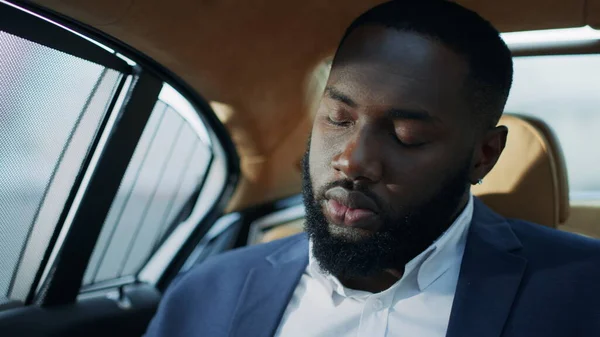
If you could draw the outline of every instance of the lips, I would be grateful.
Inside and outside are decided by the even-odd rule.
[[[336,187],[326,192],[325,212],[331,222],[337,225],[342,225],[367,229],[371,227],[378,222],[378,217],[379,209],[374,200],[361,192],[351,191],[345,189],[341,187]]]

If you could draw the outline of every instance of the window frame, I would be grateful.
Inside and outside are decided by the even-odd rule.
[[[513,45],[508,45],[513,58],[517,57],[538,56],[578,55],[595,54],[600,54],[600,40],[590,40],[586,41],[574,41],[572,42],[568,41],[554,42]]]
[[[0,22],[2,22],[2,30],[10,34],[24,38],[31,41],[89,61],[120,72],[126,74],[132,74],[132,67],[123,59],[111,52],[111,50],[97,43],[91,42],[88,38],[69,29],[53,21],[47,16],[42,16],[35,11],[27,8],[28,6],[17,1],[12,2],[2,0],[0,4],[7,6],[0,14]]]
[[[122,74],[105,115],[97,129],[97,134],[92,140],[86,158],[82,161],[82,165],[75,179],[57,222],[54,226],[53,233],[49,238],[47,247],[41,262],[31,283],[27,282],[23,287],[30,287],[27,298],[11,296],[19,291],[14,289],[23,286],[23,281],[29,281],[28,277],[20,276],[21,267],[30,263],[29,259],[38,257],[29,257],[28,250],[33,234],[40,229],[37,222],[33,224],[29,231],[23,247],[14,273],[12,277],[8,292],[8,299],[12,301],[22,301],[26,303],[30,303],[30,297],[50,257],[49,252],[56,243],[66,216],[65,211],[73,206],[76,191],[82,184],[85,168],[89,166],[91,158],[90,154],[96,150],[98,145],[98,135],[103,133],[107,125],[108,118],[117,103],[117,99],[124,88],[128,78],[133,72],[133,68],[124,60],[97,44],[92,44],[49,20],[23,8],[5,1],[0,1],[2,8],[0,12],[0,22],[2,22],[2,31],[67,54],[92,62],[109,69],[115,70]],[[55,169],[59,167],[62,157],[57,161]],[[48,187],[42,200],[46,199],[49,188]],[[42,208],[44,200],[38,210]]]
[[[181,102],[179,94],[173,95],[171,86],[165,84],[162,89],[159,95],[159,102],[165,105],[165,113],[170,110],[183,120],[181,121],[187,124],[199,141],[193,152],[197,151],[197,147],[200,144],[206,148],[208,156],[203,164],[206,166],[192,192],[182,204],[191,208],[190,213],[182,218],[177,216],[169,223],[165,223],[164,230],[158,232],[149,256],[145,256],[145,261],[141,268],[132,274],[124,274],[121,272],[114,278],[83,284],[81,290],[82,294],[109,288],[113,288],[115,284],[124,284],[131,283],[132,277],[138,280],[137,276],[153,258],[157,251],[164,243],[168,238],[170,233],[174,232],[180,225],[188,226],[200,198],[206,190],[204,188],[210,171],[218,157],[215,153],[215,142],[195,111],[187,102]],[[111,239],[108,239],[102,249],[102,253],[97,261],[93,279],[98,275],[98,270],[102,267],[104,259],[109,249]],[[137,228],[132,238],[133,243],[139,234],[139,230],[143,227],[142,223],[138,223],[136,227]],[[189,159],[180,179],[180,183],[182,183],[185,175],[189,173],[188,168],[190,163]],[[108,236],[112,238],[120,224],[115,223]],[[139,174],[139,170],[143,170],[144,162],[143,158],[136,174]],[[151,151],[152,144],[151,140],[144,152]],[[127,206],[122,203],[119,218]],[[134,182],[130,190],[125,193],[129,196],[135,187]],[[128,259],[124,259],[120,271],[124,267]],[[156,283],[146,279],[146,282],[154,285]],[[222,166],[219,170],[226,171]],[[148,203],[146,207],[151,206]],[[174,205],[171,203],[170,208]],[[200,220],[192,220],[197,222]],[[223,187],[216,187],[219,189]]]
[[[135,148],[158,96],[163,83],[167,83],[187,99],[209,132],[214,145],[219,146],[221,158],[219,169],[224,170],[225,178],[219,192],[212,196],[212,203],[205,208],[202,216],[194,218],[197,222],[187,236],[181,236],[181,247],[171,246],[172,255],[159,277],[163,280],[173,278],[169,271],[177,268],[173,265],[182,264],[187,250],[196,244],[212,224],[211,220],[221,214],[231,196],[239,178],[240,166],[236,149],[226,130],[206,101],[180,78],[147,56],[98,30],[40,6],[29,2],[0,0],[0,19],[4,31],[125,73],[119,86],[120,92],[113,96],[113,100],[84,162],[51,238],[24,305],[56,306],[75,302],[80,294],[81,282],[105,219]],[[3,7],[8,8],[22,19],[1,20],[10,12]],[[128,278],[126,283],[116,283],[112,288],[137,281],[133,278]],[[132,88],[126,88],[126,79],[132,80]],[[124,104],[121,110],[118,106],[118,100]],[[102,41],[103,45],[93,41]],[[3,27],[10,26],[10,30]]]
[[[137,79],[126,99],[127,103],[121,111],[112,111],[118,115],[104,147],[100,151],[97,163],[85,171],[90,182],[78,190],[79,204],[69,210],[66,220],[66,224],[60,234],[65,239],[60,246],[54,247],[51,260],[45,269],[44,275],[53,275],[37,288],[38,292],[36,302],[48,306],[68,303],[76,298],[88,263],[105,220],[142,132],[151,113],[163,81],[139,69]],[[149,100],[153,96],[155,100]]]

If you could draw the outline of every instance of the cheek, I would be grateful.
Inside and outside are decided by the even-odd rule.
[[[324,185],[327,181],[328,173],[332,155],[330,147],[328,145],[327,138],[323,136],[321,132],[319,132],[318,127],[314,127],[312,132],[310,144],[309,165],[310,170],[309,171],[314,190],[318,191],[320,186]]]
[[[439,149],[432,148],[425,150],[407,151],[407,153],[400,155],[387,155],[388,160],[386,165],[388,173],[385,185],[386,192],[390,194],[390,198],[401,200],[409,204],[413,203],[417,204],[423,200],[426,200],[431,194],[436,192],[438,188],[443,182],[449,171],[454,169],[452,158],[448,157],[448,149]]]

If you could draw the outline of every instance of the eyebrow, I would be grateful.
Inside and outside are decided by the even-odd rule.
[[[332,87],[326,87],[325,90],[325,94],[330,98],[341,102],[347,105],[352,108],[355,108],[359,105],[346,95],[338,90]]]
[[[386,115],[391,119],[413,120],[422,121],[430,123],[440,122],[439,118],[433,116],[425,110],[417,109],[404,109],[392,108],[387,111]],[[343,103],[352,108],[358,107],[358,104],[345,94],[333,87],[325,87],[325,94],[330,98],[338,101]]]
[[[387,111],[387,116],[392,119],[416,120],[421,121],[432,123],[440,121],[437,117],[433,116],[424,110],[397,109],[391,109]]]

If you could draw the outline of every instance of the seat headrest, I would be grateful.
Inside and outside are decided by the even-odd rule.
[[[499,125],[504,125],[509,129],[506,146],[499,160],[493,169],[483,180],[483,184],[472,187],[472,192],[491,208],[500,214],[506,217],[521,219],[556,228],[567,220],[569,213],[569,192],[566,165],[558,140],[549,126],[540,120],[530,117],[505,114],[500,120]]]

